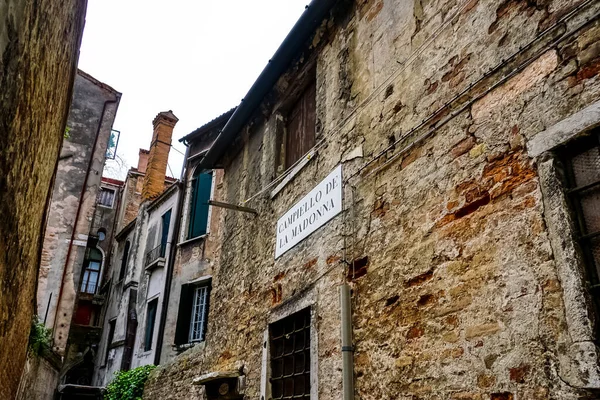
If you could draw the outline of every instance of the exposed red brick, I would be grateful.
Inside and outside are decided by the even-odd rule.
[[[452,158],[456,158],[470,151],[476,143],[476,141],[474,137],[471,136],[463,140],[453,147],[451,151],[452,157]]]
[[[520,364],[519,366],[514,368],[510,368],[509,371],[510,380],[519,383],[523,383],[525,382],[525,378],[529,371],[531,367],[527,364]]]
[[[419,324],[415,325],[410,328],[409,329],[407,333],[407,339],[415,339],[422,336],[424,334],[424,330]]]
[[[326,260],[326,264],[329,265],[339,262],[341,259],[341,257],[337,255],[329,255]]]
[[[273,278],[273,282],[276,282],[281,280],[285,276],[285,272],[283,271],[279,273]]]
[[[435,270],[431,269],[430,270],[422,274],[416,276],[406,281],[404,285],[406,287],[412,287],[420,285],[432,279],[434,271]]]
[[[375,4],[371,6],[371,8],[367,11],[366,18],[368,22],[370,22],[380,13],[383,8],[384,3],[383,0],[378,0]]]
[[[373,216],[381,218],[382,217],[386,214],[390,207],[389,203],[385,200],[380,198],[375,201],[375,204],[372,212]]]
[[[405,168],[416,160],[421,154],[421,148],[417,148],[407,154],[402,160],[401,164],[401,168],[403,169]]]
[[[436,301],[436,297],[434,295],[430,294],[424,294],[417,300],[417,304],[418,306],[423,307],[431,304],[435,302]]]
[[[282,300],[282,288],[281,284],[277,284],[277,285],[271,288],[272,301],[272,305],[274,305],[279,304]]]
[[[347,278],[349,281],[353,281],[366,275],[369,263],[369,259],[368,256],[355,259],[352,264],[348,269],[347,274]]]
[[[600,58],[598,58],[583,67],[577,72],[576,77],[576,82],[578,83],[584,80],[592,78],[596,76],[600,73]]]
[[[427,85],[425,92],[426,95],[429,95],[435,92],[437,89],[439,85],[438,81],[431,82],[428,80],[426,80],[425,83],[426,87]]]
[[[310,269],[316,265],[318,261],[318,258],[314,258],[305,263],[303,266],[304,269]]]
[[[490,396],[490,400],[513,400],[514,398],[513,394],[509,392],[502,392],[498,393],[492,393]]]

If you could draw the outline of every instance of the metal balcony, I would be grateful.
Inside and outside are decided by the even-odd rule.
[[[149,269],[158,266],[164,266],[167,243],[161,243],[160,245],[147,252],[145,258],[145,268]]]

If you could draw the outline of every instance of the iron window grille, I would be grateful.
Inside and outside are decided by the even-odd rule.
[[[271,395],[272,399],[310,399],[310,308],[307,308],[270,325],[270,335]]]
[[[189,341],[190,343],[204,340],[205,329],[205,325],[207,314],[207,310],[208,286],[198,286],[194,288],[192,311],[189,334]]]
[[[584,137],[575,141],[564,149],[562,153],[562,161],[564,166],[566,193],[575,218],[577,239],[578,244],[582,252],[586,269],[586,277],[593,300],[597,311],[600,305],[600,223],[600,132],[596,131],[592,135]]]
[[[98,204],[105,207],[112,208],[113,206],[115,195],[115,190],[101,187],[98,196]]]

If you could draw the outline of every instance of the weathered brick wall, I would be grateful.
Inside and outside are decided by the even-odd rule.
[[[190,399],[191,378],[209,372],[244,367],[247,377],[246,399],[260,399],[263,336],[270,318],[302,298],[312,298],[317,334],[319,399],[341,399],[341,367],[338,286],[348,278],[353,287],[356,394],[360,399],[557,399],[596,398],[594,394],[576,388],[590,383],[570,379],[567,371],[570,344],[561,283],[546,226],[537,166],[523,148],[532,136],[600,98],[597,2],[557,1],[385,1],[360,1],[348,13],[337,18],[330,32],[319,32],[313,43],[317,46],[317,156],[272,200],[269,190],[246,205],[259,210],[259,217],[230,211],[223,211],[221,260],[213,269],[213,288],[206,345],[195,347],[156,371],[147,385],[145,399]],[[273,259],[276,220],[341,162],[347,183],[344,188],[345,211],[277,260]],[[277,117],[273,115],[245,132],[241,151],[226,165],[223,185],[224,201],[238,204],[263,189],[275,176]],[[295,76],[293,71],[277,85],[284,91]],[[355,261],[353,271],[342,260]]]
[[[29,329],[35,305],[35,286],[43,228],[43,220],[60,146],[63,136],[82,31],[86,5],[85,1],[44,1],[7,1],[0,4],[0,86],[2,90],[0,102],[0,219],[2,226],[0,233],[0,375],[0,398],[12,399],[15,394],[25,360]]]

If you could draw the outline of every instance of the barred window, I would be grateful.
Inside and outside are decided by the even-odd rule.
[[[586,268],[586,278],[589,284],[589,289],[597,306],[599,305],[600,283],[599,277],[600,273],[600,136],[597,130],[592,135],[576,140],[562,151],[562,159],[565,169],[565,177],[568,199],[574,213],[578,236],[577,240],[584,257]]]
[[[310,308],[307,308],[270,325],[270,352],[271,374],[270,378],[272,399],[310,399]]]
[[[98,196],[98,203],[99,205],[107,207],[112,208],[113,206],[115,195],[115,190],[102,187],[101,186]]]

